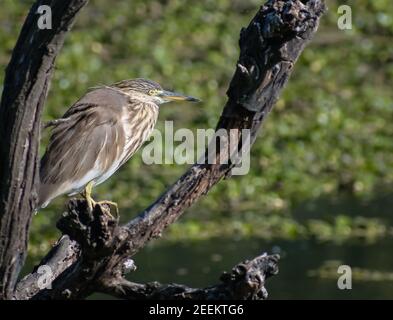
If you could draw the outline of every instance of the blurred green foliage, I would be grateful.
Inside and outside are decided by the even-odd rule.
[[[361,210],[369,227],[363,229],[380,234],[390,233],[381,230],[392,212],[390,198],[393,182],[393,92],[392,88],[393,72],[393,2],[389,0],[353,0],[349,1],[328,1],[329,10],[314,40],[306,49],[295,67],[294,73],[252,150],[251,169],[249,175],[234,177],[219,184],[178,224],[173,226],[169,235],[176,239],[190,237],[222,236],[240,228],[242,235],[293,237],[310,235],[324,240],[353,233]],[[175,120],[175,128],[214,128],[226,99],[225,93],[238,57],[238,40],[240,28],[247,25],[263,1],[251,0],[203,0],[199,1],[163,0],[104,1],[92,1],[78,17],[75,26],[68,36],[58,59],[44,115],[45,120],[57,118],[91,86],[137,77],[151,78],[165,86],[201,98],[204,102],[199,105],[166,105],[162,110],[158,127],[162,129],[164,120]],[[121,210],[122,219],[127,220],[146,207],[188,167],[179,165],[143,165],[139,153],[113,177],[95,190],[97,198],[117,201]],[[3,74],[20,29],[32,1],[2,0],[0,15],[0,70]],[[62,210],[65,199],[61,198],[34,218],[31,249],[37,253],[44,251],[57,236],[54,224]],[[337,28],[337,6],[348,3],[353,9],[353,29],[344,31]],[[378,209],[371,205],[378,203]]]

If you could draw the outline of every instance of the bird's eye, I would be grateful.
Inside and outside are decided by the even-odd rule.
[[[151,90],[150,91],[149,89],[148,94],[152,96],[157,95],[158,91],[159,90],[153,89]]]

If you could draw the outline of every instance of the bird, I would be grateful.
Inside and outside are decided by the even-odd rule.
[[[51,127],[50,138],[44,154],[40,161],[38,203],[37,210],[44,208],[56,197],[66,194],[70,196],[79,194],[86,200],[90,211],[98,203],[115,207],[118,214],[117,204],[110,201],[96,202],[91,196],[92,188],[104,182],[132,157],[148,138],[154,129],[158,117],[160,106],[165,103],[173,101],[180,101],[199,102],[200,99],[163,89],[160,84],[148,79],[138,78],[123,80],[110,85],[103,85],[91,88],[87,93],[70,107],[61,118],[48,123],[45,127]]]

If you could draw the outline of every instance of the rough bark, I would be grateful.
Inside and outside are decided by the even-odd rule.
[[[37,299],[41,300],[54,299],[81,299],[94,292],[106,293],[122,299],[206,299],[210,300],[223,299],[263,299],[267,297],[267,292],[264,286],[266,279],[278,272],[278,255],[269,256],[265,254],[248,261],[239,264],[233,268],[231,273],[225,273],[221,276],[219,284],[204,289],[192,288],[178,284],[162,284],[155,282],[144,284],[138,284],[124,279],[125,274],[135,269],[135,265],[130,258],[130,251],[132,247],[129,228],[118,226],[117,221],[106,213],[107,208],[97,205],[91,213],[87,211],[85,200],[71,200],[67,211],[59,221],[58,226],[65,235],[33,272],[18,283],[14,299]],[[38,271],[40,266],[46,266],[53,270],[52,279],[48,278],[47,285],[53,280],[51,289],[43,289],[42,282],[43,273]],[[114,265],[114,261],[118,261],[121,256],[121,262]]]
[[[240,263],[233,268],[229,274],[225,272],[221,275],[219,284],[204,288],[191,288],[184,285],[176,284],[162,284],[155,282],[145,284],[141,284],[128,281],[123,278],[112,280],[102,286],[102,289],[98,288],[98,290],[121,299],[133,300],[136,299],[140,300],[144,299],[151,300],[246,300],[257,300],[266,299],[268,295],[267,291],[264,286],[266,278],[278,273],[278,269],[277,265],[279,258],[276,254],[271,256],[264,254],[251,260]]]
[[[221,293],[226,290],[229,282],[207,289],[194,289],[179,285],[144,285],[132,283],[124,279],[124,275],[130,270],[130,258],[150,240],[159,237],[165,228],[179,218],[184,212],[189,207],[224,177],[229,177],[233,168],[237,164],[222,158],[221,150],[233,145],[231,142],[236,141],[235,150],[245,149],[241,141],[242,129],[251,129],[251,143],[255,141],[259,128],[272,108],[278,96],[288,79],[296,60],[317,29],[320,18],[324,10],[323,0],[272,0],[263,5],[247,28],[242,29],[240,40],[240,57],[227,94],[229,99],[218,122],[217,129],[238,129],[236,136],[231,136],[214,155],[217,164],[195,164],[182,177],[148,208],[126,225],[118,226],[117,221],[104,213],[111,208],[97,205],[90,213],[84,200],[70,200],[67,213],[58,221],[58,226],[64,235],[41,264],[53,267],[53,276],[52,289],[42,289],[36,284],[39,277],[38,267],[29,275],[20,281],[14,294],[15,299],[77,299],[84,298],[96,291],[107,292],[123,298],[134,298],[140,293],[144,298],[163,297],[183,298],[199,297],[217,297],[211,293]],[[264,280],[276,269],[277,257],[257,257],[255,261],[269,261],[271,269],[263,267],[263,263],[255,265],[255,269],[260,276],[261,284],[255,291],[253,286],[243,286],[242,295],[227,293],[226,298],[263,298],[265,295],[263,287]]]
[[[38,150],[40,123],[40,118],[54,66],[55,59],[63,44],[65,36],[71,27],[75,16],[82,7],[86,4],[88,0],[77,0],[63,1],[59,0],[47,1],[42,0],[35,3],[27,16],[6,71],[0,109],[0,138],[1,142],[0,159],[0,299],[12,296],[16,280],[25,259],[29,230],[32,214],[37,202],[37,195],[35,186],[38,178]],[[40,5],[50,5],[52,12],[52,29],[39,30],[37,23],[39,16],[36,11]]]

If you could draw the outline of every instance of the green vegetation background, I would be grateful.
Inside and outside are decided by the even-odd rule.
[[[393,93],[392,89],[393,71],[393,2],[389,0],[353,0],[349,1],[328,1],[329,10],[313,42],[305,51],[296,65],[292,78],[265,125],[252,151],[250,174],[221,182],[164,235],[167,240],[191,239],[195,240],[226,236],[296,239],[309,237],[325,241],[341,241],[354,237],[372,241],[391,234],[393,167]],[[263,1],[258,0],[206,0],[194,1],[172,0],[150,1],[143,0],[119,1],[96,0],[90,2],[80,15],[59,56],[44,115],[45,120],[60,117],[70,105],[90,87],[100,84],[108,84],[125,78],[144,77],[160,82],[163,86],[201,98],[204,103],[197,105],[180,104],[164,105],[158,127],[163,128],[164,120],[174,120],[175,128],[214,128],[226,99],[225,93],[238,56],[238,40],[240,28],[247,25]],[[122,220],[128,220],[146,207],[170,185],[188,167],[184,165],[144,165],[139,153],[106,183],[95,189],[97,199],[111,199],[119,204]],[[32,1],[2,0],[0,14],[0,64],[1,80],[20,29]],[[30,251],[36,255],[43,254],[59,235],[53,225],[63,210],[65,198],[61,198],[34,217]],[[353,9],[353,30],[340,31],[337,27],[337,8],[339,4],[350,4]],[[43,143],[48,139],[44,133]]]

